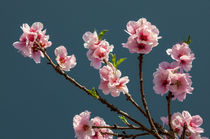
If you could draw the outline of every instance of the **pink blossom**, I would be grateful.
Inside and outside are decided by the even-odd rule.
[[[152,49],[154,47],[158,45],[158,39],[162,38],[157,36],[159,35],[159,30],[153,25],[144,18],[141,18],[137,21],[129,21],[127,24],[127,30],[126,32],[131,36],[127,39],[129,40],[125,43],[123,43],[123,47],[128,48],[131,54],[132,53],[136,53],[145,54],[149,53]]]
[[[160,117],[160,118],[163,123],[163,127],[166,125],[164,124],[168,125],[168,117]]]
[[[101,132],[104,133],[113,133],[110,129],[106,128],[94,128],[95,134],[96,135],[91,136],[91,139],[112,139],[113,137],[113,136],[106,134],[101,134]],[[99,117],[94,117],[96,118],[91,119],[91,123],[92,122],[94,126],[108,126],[103,119]]]
[[[177,112],[178,113],[174,113],[171,117],[171,125],[174,131],[179,135],[181,135],[183,130],[183,128],[184,124],[183,126],[184,121],[182,116],[181,113]],[[165,124],[168,125],[169,124],[168,121],[169,123],[168,117],[162,117],[160,118],[163,123],[164,126]]]
[[[171,125],[174,131],[175,131],[180,137],[183,131],[185,125],[186,127],[186,131],[190,136],[189,135],[188,139],[206,139],[205,137],[201,138],[200,135],[200,133],[203,133],[204,131],[200,126],[202,125],[203,121],[201,117],[199,115],[191,116],[189,112],[188,111],[184,111],[181,113],[178,112],[173,114],[171,118]],[[168,126],[168,117],[161,117],[163,124],[167,124]]]
[[[60,66],[62,70],[66,71],[70,71],[70,69],[76,66],[76,59],[74,55],[68,56],[67,56],[68,54],[66,48],[64,46],[60,46],[55,49],[56,60],[59,65]]]
[[[169,70],[173,72],[177,72],[177,71],[179,68],[179,63],[175,62],[170,63],[166,62],[162,62],[159,64],[159,68],[165,70]]]
[[[201,137],[201,135],[197,133],[198,134],[192,134],[188,137],[186,138],[189,139],[209,139],[206,137]]]
[[[101,82],[99,86],[99,89],[101,89],[105,95],[108,95],[110,92],[113,97],[116,97],[120,95],[120,92],[125,93],[123,94],[128,93],[128,89],[126,85],[129,81],[128,77],[127,76],[120,78],[121,76],[121,72],[117,69],[111,64],[109,64],[107,65],[102,67],[99,71],[100,76],[101,78]]]
[[[123,43],[123,47],[128,48],[130,53],[136,53],[147,54],[152,50],[152,46],[150,45],[148,45],[148,46],[142,43],[138,44],[140,43],[137,43],[136,39],[135,39],[131,36],[127,39],[129,40],[125,43]]]
[[[23,32],[23,33],[20,38],[19,41],[13,43],[13,46],[21,52],[23,56],[32,58],[36,63],[40,63],[41,60],[40,57],[44,57],[44,56],[40,50],[37,50],[38,45],[36,44],[39,44],[42,48],[46,48],[51,46],[53,44],[49,41],[49,35],[44,35],[46,34],[46,30],[42,31],[43,27],[43,24],[39,22],[34,22],[31,27],[27,24],[23,24],[21,28]]]
[[[171,123],[172,127],[176,133],[178,133],[179,136],[181,136],[183,129],[185,121],[184,120],[181,113],[177,112],[178,113],[174,113],[171,117]]]
[[[154,76],[153,82],[154,84],[153,90],[154,88],[155,93],[162,95],[163,95],[169,91],[169,87],[171,82],[170,78],[170,74],[169,76],[170,72],[168,70],[164,70],[160,69],[159,70],[155,72],[153,76]]]
[[[83,36],[83,40],[85,41],[84,46],[85,48],[89,49],[87,53],[87,56],[90,61],[91,61],[90,66],[92,66],[97,69],[99,69],[101,67],[101,63],[102,63],[105,61],[103,60],[108,61],[109,57],[109,53],[113,51],[114,46],[113,45],[109,45],[109,44],[107,41],[103,40],[98,40],[98,36],[96,32],[92,33],[90,32],[86,32]]]
[[[91,135],[92,137],[95,133],[93,129],[92,128],[93,123],[89,120],[90,116],[90,112],[89,111],[85,111],[81,113],[79,114],[81,115],[75,115],[73,119],[73,125],[75,133],[75,137],[78,139],[91,139]]]
[[[161,62],[159,65],[159,67],[155,73],[153,74],[154,78],[153,81],[154,85],[153,90],[154,88],[155,93],[162,95],[166,94],[169,90],[169,87],[171,83],[171,75],[176,72],[177,72],[177,71],[179,67],[177,62],[167,63],[169,62]]]
[[[166,62],[163,62],[159,64],[159,68],[157,70],[153,75],[154,77],[153,81],[154,85],[153,90],[154,88],[155,93],[162,95],[166,94],[169,90],[173,95],[173,100],[178,99],[179,101],[183,101],[186,97],[187,92],[190,95],[193,90],[194,89],[190,86],[192,85],[191,77],[189,74],[185,73],[179,73],[178,70],[180,67],[179,68],[179,63],[175,62],[170,63]]]
[[[200,129],[201,124],[202,126],[203,120],[199,115],[191,116],[189,112],[187,111],[183,111],[182,114],[184,120],[186,125],[187,125],[187,130],[191,133],[195,134],[196,133],[203,133],[204,131],[201,127]]]
[[[95,49],[99,46],[96,46],[101,42],[98,40],[98,36],[96,31],[92,32],[94,33],[88,32],[87,32],[82,36],[84,37],[82,37],[85,43],[84,42],[84,47],[90,49]]]
[[[172,48],[173,49],[167,49],[167,51],[166,51],[168,55],[171,55],[172,59],[176,60],[177,61],[181,64],[181,66],[184,70],[188,72],[189,71],[191,70],[192,66],[192,62],[195,58],[194,55],[189,47],[189,45],[188,44],[183,42],[184,43],[179,44],[179,43],[174,45]]]
[[[178,99],[179,101],[183,101],[186,97],[187,92],[190,95],[193,90],[194,89],[190,86],[192,85],[191,76],[188,75],[190,74],[182,73],[174,73],[176,74],[171,74],[171,83],[169,87],[170,93],[171,91],[174,96],[173,99]]]

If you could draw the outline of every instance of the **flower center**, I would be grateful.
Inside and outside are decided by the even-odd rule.
[[[140,40],[147,41],[148,41],[148,36],[143,34],[140,35]]]
[[[177,88],[180,88],[182,84],[181,81],[177,80],[179,81],[176,82]]]
[[[138,47],[140,50],[145,49],[145,44],[141,43],[139,45],[138,43]]]
[[[90,128],[89,125],[84,125],[83,127],[84,131],[86,131]]]
[[[59,60],[61,64],[64,64],[66,61],[67,60],[63,57],[59,57],[61,58]]]

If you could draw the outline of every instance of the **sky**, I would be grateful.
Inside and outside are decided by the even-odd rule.
[[[127,41],[128,35],[125,31],[127,22],[131,20],[135,21],[140,18],[144,17],[158,28],[162,37],[159,41],[159,45],[152,50],[152,52],[145,56],[143,67],[145,93],[152,117],[161,124],[160,117],[167,115],[167,109],[165,96],[162,97],[154,93],[153,86],[153,74],[161,61],[165,61],[172,62],[171,58],[166,53],[167,49],[191,35],[192,43],[190,47],[195,54],[196,59],[193,63],[193,67],[190,73],[193,83],[194,91],[183,102],[173,101],[171,111],[176,112],[188,111],[193,115],[200,115],[203,119],[204,123],[201,127],[205,129],[203,136],[210,137],[208,130],[210,127],[210,112],[208,106],[210,105],[209,96],[209,74],[210,66],[209,61],[210,43],[209,39],[210,25],[210,0],[178,0],[174,1],[170,0],[127,0],[119,1],[108,0],[104,1],[100,0],[38,0],[34,1],[30,0],[0,0],[0,15],[1,19],[0,24],[1,57],[0,80],[1,85],[0,98],[0,139],[70,139],[74,138],[74,132],[72,122],[74,116],[86,110],[91,111],[91,118],[98,116],[102,117],[110,125],[124,125],[117,115],[73,85],[68,82],[54,71],[47,63],[47,59],[42,59],[42,63],[36,64],[31,58],[25,58],[12,46],[13,42],[17,41],[22,33],[20,27],[24,23],[31,25],[35,22],[42,22],[49,35],[53,45],[47,49],[48,54],[55,60],[54,49],[62,44],[68,49],[68,53],[76,55],[77,65],[68,74],[83,85],[90,89],[94,87],[99,90],[102,96],[146,125],[149,126],[145,119],[125,98],[123,94],[114,99],[111,95],[105,96],[98,88],[100,81],[98,70],[90,67],[90,63],[86,56],[87,49],[84,48],[83,44],[82,35],[87,31],[92,31],[95,29],[99,32],[104,29],[110,30],[104,37],[109,43],[114,45],[114,51],[118,58],[127,57],[127,60],[119,66],[123,76],[129,76],[130,81],[128,85],[129,90],[135,100],[141,105],[138,76],[138,65],[137,54],[130,54],[128,49],[122,47],[122,43]],[[149,135],[146,139],[153,138]]]

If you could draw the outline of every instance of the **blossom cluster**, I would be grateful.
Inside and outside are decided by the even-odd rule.
[[[165,62],[163,62],[159,64],[159,68],[157,70],[153,75],[154,75],[154,79],[153,80],[155,93],[162,95],[166,94],[169,90],[173,95],[173,99],[178,99],[179,101],[183,101],[186,97],[187,92],[190,95],[193,90],[192,86],[191,88],[192,83],[190,74],[183,71],[190,71],[192,66],[192,62],[195,58],[194,59],[194,55],[191,51],[188,44],[184,42],[183,42],[173,46],[172,49],[168,49],[167,52],[175,61],[171,63]]]
[[[99,89],[101,89],[105,95],[109,94],[110,92],[113,97],[116,97],[120,95],[120,92],[127,93],[128,93],[128,89],[126,85],[129,81],[128,76],[127,76],[120,78],[121,77],[121,73],[120,70],[116,69],[110,62],[108,65],[104,66],[99,70],[101,81],[100,86],[99,84]]]
[[[200,133],[203,133],[204,131],[204,129],[199,127],[202,125],[203,121],[203,120],[199,115],[191,116],[191,114],[187,111],[183,111],[182,113],[176,112],[178,113],[174,113],[171,117],[171,125],[173,129],[178,136],[181,136],[183,132],[185,125],[186,131],[187,139],[208,139],[205,137],[201,137]],[[167,124],[168,126],[168,117],[161,117],[161,119],[163,123],[163,125]]]
[[[40,63],[41,61],[41,57],[44,57],[44,55],[42,51],[41,51],[39,47],[40,47],[43,49],[45,49],[51,46],[52,44],[52,42],[47,40],[49,40],[49,35],[44,35],[46,34],[46,30],[42,31],[43,27],[43,24],[40,22],[34,22],[31,27],[27,24],[23,24],[21,28],[23,32],[23,33],[20,38],[19,41],[13,43],[13,46],[21,52],[23,56],[31,58],[36,62],[34,63]],[[75,67],[76,63],[76,58],[74,55],[70,56],[66,56],[68,55],[66,48],[64,46],[60,46],[56,48],[55,51],[56,60],[60,68],[65,71],[70,71],[71,68]]]
[[[88,49],[87,56],[90,61],[91,61],[90,65],[97,69],[99,69],[99,72],[101,80],[99,87],[99,89],[101,89],[105,95],[108,95],[110,92],[113,97],[116,97],[120,95],[120,92],[127,93],[128,93],[128,89],[126,85],[129,81],[128,77],[127,76],[120,78],[121,77],[121,73],[112,63],[108,62],[109,60],[109,55],[113,50],[114,46],[108,44],[110,43],[105,40],[101,40],[98,36],[95,30],[93,33],[89,32],[84,33],[83,38],[84,42],[84,47]],[[108,64],[102,67],[102,63],[105,63]]]
[[[32,58],[36,63],[40,63],[41,59],[40,57],[44,57],[43,53],[39,50],[37,49],[39,44],[42,48],[46,48],[51,46],[52,45],[51,41],[47,41],[49,40],[49,35],[44,35],[46,34],[46,30],[42,31],[43,27],[43,24],[39,22],[34,22],[31,27],[27,24],[23,24],[21,27],[23,33],[20,38],[19,41],[13,43],[13,46],[21,52],[23,56]]]
[[[147,54],[152,50],[152,48],[158,45],[158,39],[162,38],[161,37],[157,35],[159,35],[159,30],[155,27],[157,26],[153,25],[144,18],[141,18],[137,21],[129,21],[127,24],[127,28],[126,32],[130,35],[127,42],[122,44],[123,46],[124,47],[129,49],[130,53],[134,53]]]
[[[78,115],[75,115],[73,119],[73,125],[75,133],[75,137],[78,139],[111,139],[113,138],[112,135],[106,134],[107,133],[113,133],[110,129],[106,128],[92,128],[92,126],[108,126],[102,118],[98,117],[92,118],[90,121],[90,112],[86,110]]]
[[[91,61],[90,66],[92,66],[97,69],[99,69],[101,67],[101,63],[104,63],[104,61],[108,61],[109,57],[109,53],[113,51],[114,46],[109,44],[106,40],[101,40],[99,39],[97,34],[95,30],[93,33],[89,32],[87,32],[83,35],[83,39],[85,43],[84,42],[84,47],[88,49],[87,56],[90,61]]]

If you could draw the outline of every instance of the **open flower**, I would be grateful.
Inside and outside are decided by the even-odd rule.
[[[98,36],[96,32],[94,31],[93,33],[89,32],[87,32],[83,35],[83,39],[85,43],[84,42],[84,47],[88,49],[87,56],[90,61],[91,61],[90,66],[92,66],[97,69],[99,69],[101,67],[101,63],[102,63],[105,61],[103,60],[108,61],[109,57],[109,53],[113,51],[114,46],[109,44],[106,40],[98,40]]]
[[[162,95],[166,94],[169,90],[169,87],[171,83],[171,75],[176,72],[179,68],[178,63],[176,62],[169,63],[167,62],[161,62],[159,65],[159,67],[155,73],[153,74],[154,78],[153,81],[154,85],[153,90],[154,88],[155,93]]]
[[[154,77],[153,81],[154,85],[153,89],[155,90],[155,93],[162,95],[163,95],[169,91],[169,87],[171,82],[169,74],[171,73],[167,70],[160,70],[162,69],[158,70],[158,71],[154,73]]]
[[[158,36],[159,34],[159,30],[153,25],[144,18],[141,18],[137,21],[129,21],[127,24],[127,28],[126,32],[130,35],[127,42],[122,44],[123,46],[124,47],[129,49],[130,53],[134,53],[147,54],[152,50],[152,48],[158,45],[158,39],[162,38]]]
[[[171,82],[169,87],[170,93],[171,91],[174,96],[173,99],[177,99],[176,98],[180,101],[183,101],[186,97],[186,93],[191,94],[191,93],[193,90],[194,89],[190,86],[192,85],[191,76],[188,75],[190,74],[184,73],[174,73],[176,74],[171,74]]]
[[[185,125],[186,127],[186,132],[189,136],[188,135],[188,139],[208,139],[204,137],[199,136],[201,135],[199,134],[204,132],[203,128],[200,128],[203,122],[202,118],[198,115],[193,116],[192,117],[188,111],[183,111],[182,113],[176,112],[178,113],[174,113],[171,117],[171,125],[174,131],[180,136],[181,136]],[[168,126],[168,117],[161,117],[163,124],[167,124]]]
[[[95,134],[90,138],[93,139],[112,139],[113,137],[112,135],[104,134],[107,133],[113,133],[112,130],[111,130],[107,128],[94,128]],[[92,118],[91,121],[92,122],[94,126],[108,126],[106,123],[103,119],[99,117],[94,117],[96,118]]]
[[[78,115],[75,115],[73,119],[73,125],[75,133],[75,137],[78,139],[111,139],[114,137],[111,135],[105,133],[113,133],[112,130],[111,130],[107,128],[94,128],[91,126],[108,126],[105,121],[101,118],[97,116],[98,117],[92,118],[90,121],[90,112],[86,110]]]
[[[192,66],[192,61],[195,59],[194,54],[195,53],[192,53],[191,49],[190,49],[188,44],[183,42],[184,43],[179,43],[174,45],[172,48],[173,49],[167,49],[167,51],[166,51],[168,55],[171,55],[172,59],[173,59],[180,63],[181,67],[186,71],[187,71],[187,72],[191,70]]]
[[[78,139],[91,139],[91,135],[92,137],[95,133],[93,129],[92,130],[92,125],[93,125],[91,121],[89,120],[90,116],[90,112],[89,111],[85,111],[83,112],[79,115],[75,115],[73,119],[73,125],[75,133],[75,137]]]
[[[117,69],[111,64],[109,64],[107,65],[102,67],[99,71],[100,76],[101,78],[101,82],[99,86],[99,89],[101,89],[105,95],[108,95],[110,92],[113,97],[116,97],[120,95],[120,92],[127,93],[128,93],[128,89],[126,85],[129,81],[128,77],[127,76],[120,78],[121,76],[121,72]]]
[[[62,70],[66,71],[70,71],[70,69],[76,66],[76,59],[74,55],[68,56],[67,56],[68,54],[66,48],[64,46],[60,46],[55,49],[56,60],[59,65],[60,66]]]
[[[37,49],[40,45],[42,48],[46,48],[51,46],[52,45],[51,41],[47,41],[49,40],[49,35],[44,35],[46,34],[46,30],[42,31],[43,27],[43,24],[39,22],[34,22],[31,27],[27,24],[23,24],[21,28],[23,32],[23,33],[20,38],[19,41],[13,43],[13,46],[21,52],[23,56],[32,58],[36,63],[40,63],[41,60],[40,57],[44,57],[44,56],[41,51]]]
[[[170,63],[166,62],[163,62],[159,64],[159,68],[157,70],[153,75],[154,77],[153,81],[154,85],[153,90],[154,88],[155,93],[162,95],[166,94],[169,90],[173,95],[173,100],[178,99],[179,101],[183,101],[186,97],[187,92],[190,95],[193,90],[194,89],[190,86],[192,85],[191,76],[187,73],[179,73],[178,70],[180,67],[178,62],[174,62]]]

